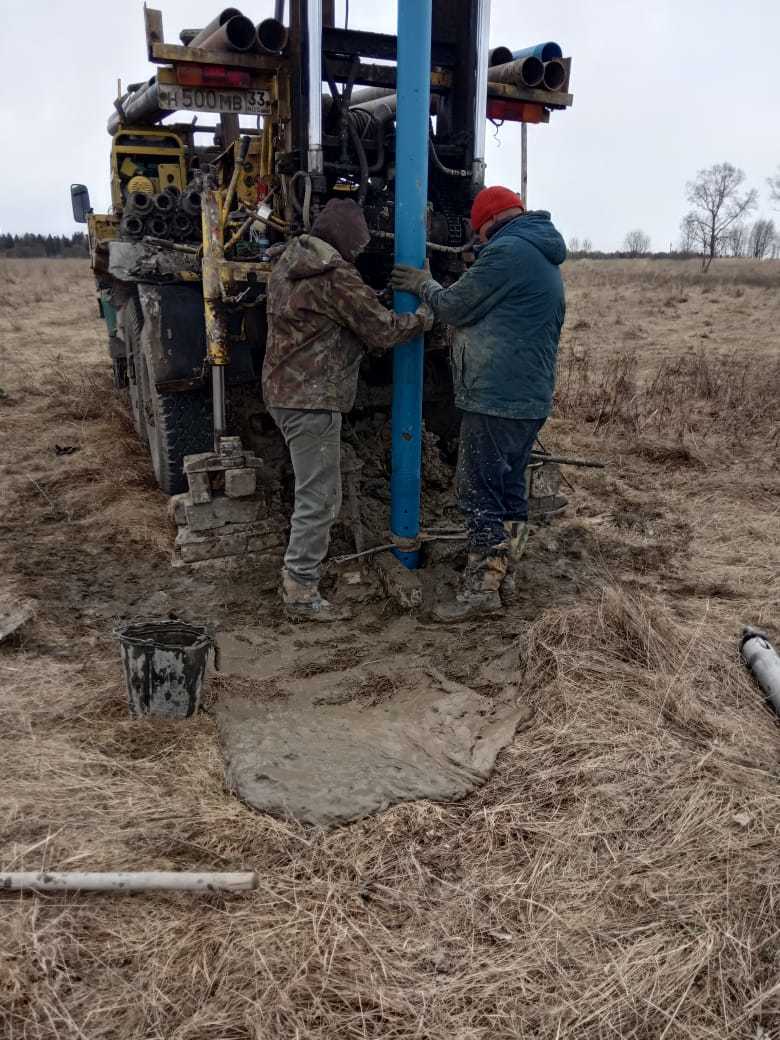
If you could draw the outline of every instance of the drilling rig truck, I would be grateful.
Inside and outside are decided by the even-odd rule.
[[[273,247],[306,230],[329,198],[352,198],[363,207],[372,238],[357,264],[365,280],[381,294],[392,266],[396,168],[405,158],[396,154],[396,36],[335,25],[333,0],[294,0],[257,24],[233,7],[222,10],[207,27],[182,30],[177,44],[165,41],[161,11],[144,8],[147,57],[157,69],[149,79],[120,90],[109,116],[111,205],[108,214],[93,213],[85,185],[71,185],[74,219],[86,223],[101,316],[105,321],[115,386],[126,393],[137,435],[148,448],[158,485],[169,496],[184,490],[183,457],[212,450],[227,432],[270,437],[273,426],[263,407],[260,382],[266,330],[265,303]],[[486,120],[545,124],[554,110],[569,107],[570,60],[552,43],[516,51],[488,46],[489,0],[433,0],[432,26],[427,251],[433,275],[446,285],[465,269],[471,238],[468,216],[472,199],[483,184]],[[442,430],[454,421],[446,329],[435,326],[425,342],[423,413],[430,428]],[[368,356],[363,365],[356,412],[391,408],[392,359]]]

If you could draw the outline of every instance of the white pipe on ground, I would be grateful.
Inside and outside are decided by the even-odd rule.
[[[256,886],[256,872],[227,872],[223,873],[205,872],[152,871],[144,872],[66,872],[44,871],[40,872],[20,872],[0,873],[0,890],[63,891],[103,891],[124,893],[146,891],[200,891],[204,892],[221,891],[232,892],[253,890]]]

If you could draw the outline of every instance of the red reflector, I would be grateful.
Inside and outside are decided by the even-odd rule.
[[[505,99],[489,98],[487,104],[487,117],[491,119],[532,123],[541,123],[545,108],[540,104],[523,102],[512,99]]]
[[[195,86],[202,85],[203,81],[202,77],[201,68],[193,65],[181,65],[176,67],[176,80],[180,85]]]
[[[203,85],[216,86],[247,87],[251,86],[251,73],[242,70],[230,69],[220,65],[206,66],[189,64],[176,66],[176,79],[179,84],[189,86],[199,86]]]
[[[251,84],[251,76],[249,72],[238,70],[228,69],[227,72],[226,81],[229,86],[238,87],[249,87]]]

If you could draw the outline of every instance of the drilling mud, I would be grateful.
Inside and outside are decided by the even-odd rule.
[[[259,680],[253,693],[228,693],[220,698],[215,711],[226,764],[226,785],[254,808],[321,826],[348,822],[404,801],[425,798],[444,801],[460,799],[484,782],[492,771],[498,752],[510,743],[519,725],[532,716],[511,683],[491,697],[447,678],[434,667],[410,662],[409,655],[397,654],[333,672],[308,674],[306,667],[278,670],[278,657],[255,646],[252,630],[224,635],[220,647],[221,671]],[[410,622],[405,618],[394,623],[400,638]]]

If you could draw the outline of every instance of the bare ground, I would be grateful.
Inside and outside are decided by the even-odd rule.
[[[275,598],[242,581],[195,578],[167,567],[171,540],[164,504],[111,386],[87,266],[80,261],[17,261],[0,270],[0,429],[3,439],[2,570],[5,593],[38,601],[38,615],[17,640],[0,648],[2,775],[0,826],[3,869],[257,869],[260,886],[252,896],[0,897],[0,1018],[3,1036],[209,1040],[420,1037],[440,1040],[523,1038],[780,1038],[779,727],[737,659],[740,624],[762,624],[780,641],[778,421],[780,382],[780,264],[724,263],[704,277],[688,264],[581,262],[567,265],[569,305],[556,418],[542,431],[546,446],[607,459],[608,472],[575,471],[569,516],[534,532],[521,590],[501,622],[437,628],[374,602],[350,625],[312,635],[279,619]],[[489,695],[510,668],[534,713],[481,791],[457,804],[409,803],[329,834],[253,813],[225,792],[214,724],[208,712],[185,724],[147,724],[128,720],[111,628],[120,617],[167,611],[255,629],[272,663],[333,675],[357,662],[403,653]],[[208,703],[229,688],[274,697],[273,674],[262,683],[221,675],[211,680]]]

